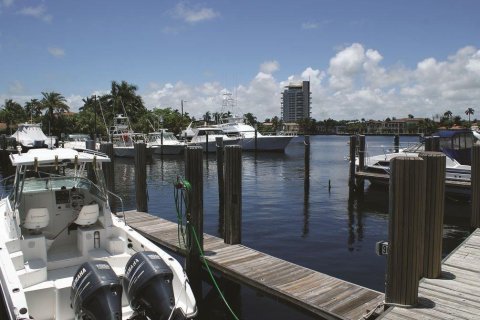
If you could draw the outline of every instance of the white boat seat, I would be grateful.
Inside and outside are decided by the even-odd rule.
[[[80,226],[86,226],[94,224],[98,219],[99,215],[99,206],[96,202],[95,204],[85,205],[82,208],[79,213],[77,219],[73,222],[76,224]]]
[[[47,227],[49,223],[49,218],[50,218],[48,209],[46,208],[30,208],[27,213],[24,222],[23,227],[30,230],[36,230]]]

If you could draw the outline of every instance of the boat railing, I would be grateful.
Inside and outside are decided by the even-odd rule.
[[[84,153],[91,154],[96,156],[100,156],[108,158],[108,155],[102,152],[96,150],[88,149],[82,149],[83,154]]]
[[[127,225],[125,212],[124,211],[124,206],[123,199],[118,195],[108,190],[107,189],[108,194],[112,195],[114,197],[120,201],[121,206],[121,210],[125,225]],[[115,212],[115,215],[117,215],[117,212]]]
[[[374,145],[366,144],[365,149],[365,165],[371,165],[368,160],[372,157],[376,156],[383,155],[387,158],[389,154],[398,153],[408,154],[409,153],[419,153],[424,151],[424,144],[417,142],[408,142],[404,143],[400,143],[398,147],[390,145],[386,146],[387,145]],[[357,145],[356,154],[358,156],[360,152]]]

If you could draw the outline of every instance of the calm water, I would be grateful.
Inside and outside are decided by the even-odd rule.
[[[291,142],[284,154],[260,153],[256,156],[247,153],[243,155],[243,214],[242,241],[246,246],[324,273],[383,292],[386,258],[377,256],[374,251],[374,244],[381,240],[387,240],[388,210],[388,192],[367,187],[363,201],[348,198],[348,162],[343,159],[348,153],[347,136],[311,136],[310,182],[306,185],[303,138]],[[149,212],[172,221],[176,221],[176,216],[172,184],[176,177],[184,174],[183,157],[164,157],[163,161],[159,158],[152,159],[147,165],[149,203]],[[246,286],[240,286],[239,290],[232,290],[228,298],[237,314],[243,319],[315,319],[310,315],[261,294]],[[219,236],[218,191],[215,155],[211,154],[204,162],[204,232]],[[444,254],[448,253],[461,242],[468,233],[467,220],[450,217],[456,212],[469,213],[470,204],[447,200],[446,212],[447,216],[444,231]],[[134,174],[133,160],[116,159],[116,192],[124,198],[126,209],[135,209]],[[204,284],[204,298],[201,304],[201,319],[232,319],[227,310],[208,284]],[[371,155],[375,153],[374,145],[392,146],[393,137],[366,137]],[[417,141],[418,137],[401,137],[401,143]]]

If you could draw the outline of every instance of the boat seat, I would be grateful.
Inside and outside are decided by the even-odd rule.
[[[30,208],[27,213],[23,224],[23,227],[30,230],[36,230],[47,227],[49,223],[50,215],[49,217],[49,212],[47,208]]]
[[[95,204],[84,205],[80,211],[74,223],[80,226],[86,226],[94,224],[98,219],[99,215],[99,206],[96,202]]]

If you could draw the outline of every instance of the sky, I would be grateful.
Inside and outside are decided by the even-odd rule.
[[[444,114],[447,110],[466,119],[465,110],[470,107],[475,110],[474,117],[480,115],[480,0],[299,0],[223,0],[189,1],[64,0],[60,1],[0,0],[0,107],[7,98],[23,104],[33,98],[41,98],[41,92],[58,92],[65,96],[72,111],[77,111],[85,97],[108,92],[112,81],[125,81],[136,86],[148,109],[170,107],[180,110],[180,101],[184,99],[184,110],[197,118],[208,112],[221,112],[224,92],[230,92],[238,103],[233,113],[242,114],[251,112],[261,121],[281,114],[281,94],[287,84],[311,80],[312,117],[316,119],[369,119],[382,120],[388,117],[431,117]]]

